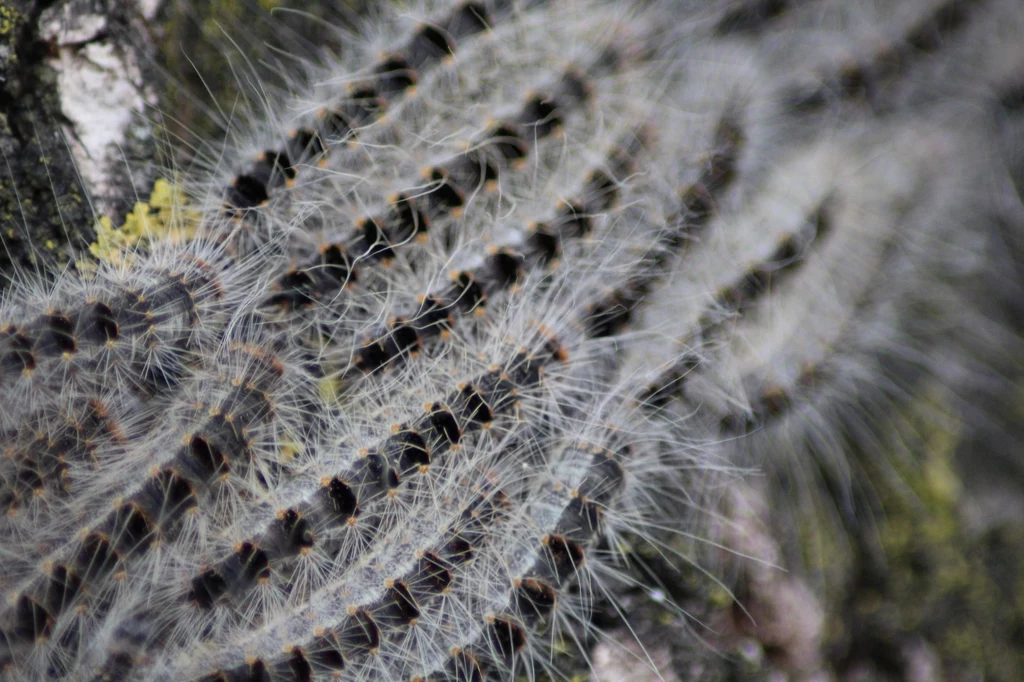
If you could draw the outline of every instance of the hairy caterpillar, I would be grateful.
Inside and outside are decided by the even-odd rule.
[[[294,93],[255,96],[246,122],[233,125],[223,152],[199,158],[182,182],[198,219],[197,236],[183,244],[158,241],[86,275],[63,273],[43,293],[29,276],[5,297],[2,356],[3,428],[10,438],[3,463],[5,595],[0,663],[10,679],[467,680],[559,675],[550,652],[590,633],[593,600],[627,581],[616,564],[640,535],[664,551],[716,515],[716,490],[735,468],[749,465],[790,474],[804,466],[843,469],[841,447],[803,445],[835,437],[859,402],[897,405],[924,379],[953,383],[984,377],[984,354],[1013,338],[964,281],[983,270],[989,223],[968,218],[1000,187],[999,220],[1019,219],[1015,197],[987,178],[1000,172],[984,135],[975,108],[1013,110],[1012,79],[990,63],[1021,58],[999,41],[956,74],[941,53],[969,50],[975,24],[1021,20],[1010,1],[915,1],[896,8],[834,2],[562,2],[486,0],[381,7],[353,55],[314,66]],[[973,329],[966,335],[928,327],[946,314]],[[822,34],[842,37],[849,60],[820,47]],[[954,99],[947,80],[973,83]]]

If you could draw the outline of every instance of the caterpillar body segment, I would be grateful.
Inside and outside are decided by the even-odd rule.
[[[21,562],[9,562],[9,607],[0,618],[10,646],[4,665],[35,659],[59,675],[70,674],[83,652],[78,648],[117,608],[120,595],[145,593],[164,578],[169,555],[192,556],[256,494],[279,485],[288,468],[301,461],[303,444],[313,441],[318,420],[315,384],[286,346],[278,348],[263,330],[233,328],[213,358],[207,358],[212,374],[187,386],[167,407],[166,419],[127,448],[123,438],[114,442],[118,448],[111,453],[106,441],[98,440],[94,461],[68,460],[65,475],[73,494],[54,495],[44,514],[36,514],[30,527],[19,518],[6,544]],[[33,619],[47,624],[31,638],[24,637],[24,603],[33,603]],[[63,585],[53,598],[55,574]]]
[[[866,105],[879,110],[891,109],[902,93],[930,76],[930,72],[956,61],[943,59],[946,52],[954,52],[965,43],[969,35],[1000,13],[1008,17],[1016,13],[999,3],[986,0],[924,0],[871,7],[843,7],[836,3],[820,3],[818,10],[808,7],[804,14],[792,13],[792,25],[780,21],[778,39],[789,33],[804,34],[797,49],[781,49],[781,40],[769,50],[779,57],[775,65],[781,71],[795,74],[783,88],[782,97],[794,111],[806,114],[818,111],[833,112],[844,104]]]

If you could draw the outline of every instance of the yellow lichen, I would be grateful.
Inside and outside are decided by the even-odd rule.
[[[155,182],[148,202],[137,202],[121,226],[115,228],[109,217],[103,216],[95,223],[96,241],[90,245],[90,252],[97,260],[114,264],[130,263],[135,252],[140,248],[157,241],[169,241],[176,244],[194,237],[199,220],[199,214],[189,208],[187,200],[179,187],[162,177]]]
[[[0,36],[6,36],[15,30],[19,22],[19,15],[13,8],[5,4],[0,7]]]
[[[291,463],[297,455],[301,453],[303,449],[301,442],[299,440],[290,438],[285,438],[281,444],[280,451],[280,462],[284,464]]]
[[[318,389],[320,397],[324,402],[331,405],[335,405],[339,403],[341,392],[341,380],[336,376],[329,375],[319,379]]]

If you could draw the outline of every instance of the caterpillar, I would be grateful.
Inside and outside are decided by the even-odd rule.
[[[989,393],[1020,347],[1010,316],[1019,304],[1020,48],[1012,37],[1024,14],[1011,0],[909,0],[905,3],[646,0],[421,0],[375,6],[343,52],[295,61],[281,91],[257,82],[223,122],[224,140],[191,145],[192,159],[177,172],[173,235],[152,232],[130,247],[75,257],[75,269],[14,273],[0,305],[1,567],[0,675],[9,680],[494,680],[570,678],[559,657],[568,651],[598,678],[602,610],[622,611],[638,591],[682,602],[678,564],[696,564],[727,586],[729,567],[744,566],[743,494],[755,470],[797,499],[831,487],[839,526],[861,513],[853,502],[860,469],[885,472],[888,459],[869,452],[920,392],[941,389],[951,408],[970,416],[973,397]],[[794,679],[825,664],[790,642],[777,658]],[[643,665],[659,675],[683,675],[644,654]],[[803,501],[780,494],[785,513],[804,514]]]

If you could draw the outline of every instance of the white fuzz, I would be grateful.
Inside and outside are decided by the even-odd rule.
[[[1,572],[6,576],[0,614],[0,672],[5,679],[445,682],[558,676],[552,652],[591,636],[593,605],[636,579],[627,565],[638,544],[689,562],[677,542],[712,528],[718,492],[746,467],[810,468],[816,456],[843,471],[842,428],[864,433],[925,380],[974,382],[989,348],[1010,338],[969,280],[985,272],[994,223],[1020,216],[1020,204],[980,125],[1023,57],[1008,37],[951,66],[1001,20],[1024,22],[1009,0],[914,0],[907,3],[545,0],[426,0],[379,5],[341,57],[302,64],[288,92],[266,92],[258,82],[227,121],[228,140],[199,146],[194,166],[183,178],[195,237],[158,240],[80,273],[58,273],[46,284],[22,274],[0,304]],[[975,220],[997,192],[996,209]],[[1012,170],[1024,154],[1006,152]]]

